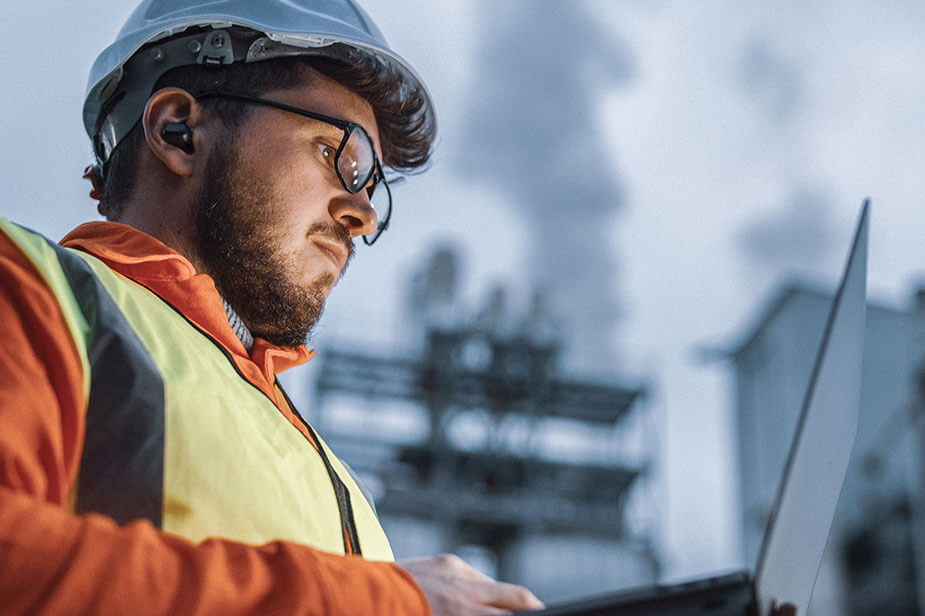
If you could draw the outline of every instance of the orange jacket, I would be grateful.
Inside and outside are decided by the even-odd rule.
[[[36,614],[429,614],[426,598],[407,572],[397,565],[332,554],[294,543],[273,542],[258,547],[220,539],[209,539],[198,544],[155,528],[145,520],[121,526],[101,514],[74,515],[71,499],[81,457],[85,423],[82,365],[55,297],[29,260],[7,236],[0,232],[0,311],[5,335],[0,340],[0,613]],[[276,401],[278,409],[311,441],[310,435],[275,389],[276,373],[310,359],[309,350],[279,348],[257,338],[250,356],[231,328],[211,278],[196,272],[188,261],[153,238],[122,224],[98,222],[82,225],[62,240],[62,244],[91,253],[117,272],[139,282],[161,296],[227,349],[242,375]]]

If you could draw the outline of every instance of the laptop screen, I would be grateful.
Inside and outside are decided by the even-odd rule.
[[[869,203],[865,201],[844,275],[833,302],[782,479],[763,542],[755,577],[756,590],[760,614],[768,614],[772,603],[795,605],[798,614],[806,614],[832,522],[857,430],[859,416],[862,356],[866,310],[866,286]]]

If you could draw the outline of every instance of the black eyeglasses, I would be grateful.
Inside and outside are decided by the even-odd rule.
[[[224,98],[271,107],[306,117],[332,125],[343,130],[344,134],[338,147],[332,156],[329,150],[324,150],[323,155],[327,158],[333,156],[333,167],[344,189],[353,195],[365,188],[379,220],[375,231],[371,234],[362,236],[366,245],[372,245],[387,228],[390,220],[392,205],[391,192],[371,139],[362,125],[302,109],[274,101],[246,95],[226,92],[209,92],[197,96],[197,101],[212,98]],[[380,191],[374,200],[374,194],[380,183],[385,189],[385,194]]]

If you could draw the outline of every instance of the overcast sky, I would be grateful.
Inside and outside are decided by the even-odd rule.
[[[724,364],[698,365],[694,351],[702,345],[729,345],[741,338],[780,283],[795,276],[833,284],[840,270],[861,199],[873,197],[870,280],[871,296],[892,306],[905,306],[925,264],[921,237],[925,224],[925,39],[925,3],[759,2],[604,1],[430,2],[367,0],[364,4],[400,54],[411,60],[432,90],[442,127],[433,169],[397,188],[393,227],[373,249],[360,248],[350,272],[335,292],[316,342],[365,342],[384,349],[404,342],[402,306],[409,273],[442,241],[462,249],[465,300],[475,307],[495,282],[511,285],[515,307],[537,284],[551,288],[560,310],[581,318],[568,324],[571,368],[648,384],[654,393],[646,408],[660,421],[662,540],[670,576],[739,565],[731,455],[731,384]],[[3,42],[0,214],[56,237],[96,213],[80,174],[91,152],[79,116],[90,63],[113,37],[132,7],[122,0],[98,0],[91,4],[39,1],[0,4],[0,38]]]

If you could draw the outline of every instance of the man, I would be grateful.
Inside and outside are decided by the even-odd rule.
[[[88,173],[108,222],[87,222],[56,243],[6,221],[0,222],[0,303],[5,331],[0,352],[0,613],[59,614],[487,614],[542,607],[527,590],[488,579],[453,557],[426,558],[394,564],[389,543],[360,487],[288,400],[275,374],[311,358],[303,342],[353,253],[355,237],[371,245],[387,227],[392,204],[383,167],[411,170],[427,163],[436,126],[427,92],[410,67],[391,51],[367,15],[350,0],[145,0],[93,67],[83,115],[98,161]]]

